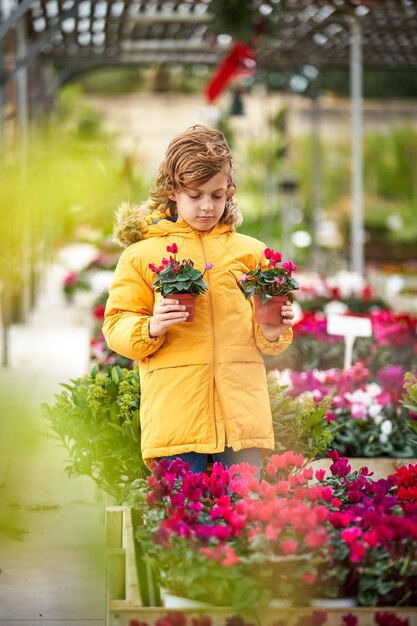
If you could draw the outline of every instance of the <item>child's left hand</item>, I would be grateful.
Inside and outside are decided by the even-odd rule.
[[[281,324],[277,325],[267,324],[260,324],[261,329],[264,336],[268,341],[272,342],[277,340],[280,335],[284,333],[287,329],[292,327],[294,322],[294,314],[291,301],[287,300],[285,304],[281,308],[281,314],[283,319]]]

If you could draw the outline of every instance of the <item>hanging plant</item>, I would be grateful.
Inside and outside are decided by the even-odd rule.
[[[277,13],[283,9],[272,4],[262,3],[255,0],[250,0],[246,2],[239,0],[229,0],[225,3],[224,0],[211,0],[210,5],[210,14],[214,17],[210,28],[217,34],[229,34],[233,38],[243,42],[251,42],[255,36],[266,34],[272,34],[276,26]]]

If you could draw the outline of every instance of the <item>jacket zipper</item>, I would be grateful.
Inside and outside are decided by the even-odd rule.
[[[216,435],[215,439],[217,448],[218,441],[215,418],[215,396],[214,392],[215,388],[215,373],[217,365],[216,359],[217,351],[216,336],[214,330],[214,317],[213,303],[210,294],[210,279],[208,274],[206,278],[209,287],[207,294],[210,309],[212,342],[212,366],[211,389],[213,412],[214,430]],[[229,438],[227,429],[226,418],[222,404],[220,394],[218,389],[217,395],[222,415],[225,434],[225,446],[229,446]],[[207,263],[206,253],[202,233],[199,233],[198,236],[200,240],[205,263]]]

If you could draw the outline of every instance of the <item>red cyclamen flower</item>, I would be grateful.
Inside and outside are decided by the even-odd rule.
[[[178,252],[178,247],[176,243],[174,243],[170,246],[167,246],[167,251],[172,253],[175,254]]]

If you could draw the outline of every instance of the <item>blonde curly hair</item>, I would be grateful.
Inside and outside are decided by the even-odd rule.
[[[206,182],[224,168],[229,168],[229,179],[225,209],[219,222],[237,227],[243,222],[243,217],[233,197],[236,190],[236,184],[233,178],[233,159],[230,149],[222,132],[199,124],[191,127],[171,140],[167,148],[165,157],[160,166],[158,175],[147,204],[152,209],[169,212],[171,216],[177,216],[176,202],[168,197],[174,191],[180,191]]]

